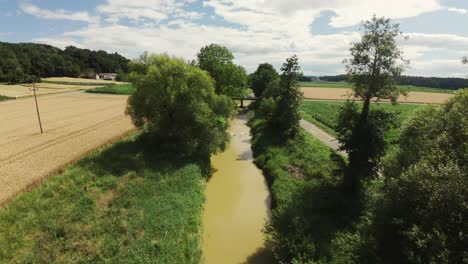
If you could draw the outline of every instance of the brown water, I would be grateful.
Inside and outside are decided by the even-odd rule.
[[[216,171],[208,182],[206,190],[206,201],[203,219],[204,223],[203,246],[204,262],[208,264],[253,263],[274,263],[272,256],[264,247],[262,230],[270,212],[270,198],[268,188],[262,173],[253,163],[249,130],[246,124],[245,115],[241,115],[233,121],[230,129],[231,139],[229,148],[224,152],[212,157],[212,165]]]

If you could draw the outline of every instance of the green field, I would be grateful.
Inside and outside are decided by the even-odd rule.
[[[300,82],[300,86],[304,87],[313,88],[319,87],[322,88],[350,88],[351,86],[352,85],[346,82]],[[456,90],[445,89],[437,88],[425,87],[421,87],[406,85],[398,85],[398,87],[402,88],[408,91],[419,92],[445,93],[449,93],[452,94],[456,92]]]
[[[201,217],[204,199],[204,185],[207,169],[198,162],[168,157],[151,149],[139,138],[132,137],[81,160],[61,174],[50,178],[30,192],[24,193],[0,210],[0,263],[201,263]]]
[[[121,85],[112,85],[86,90],[86,92],[91,93],[114,94],[125,95],[132,95],[135,90],[135,89],[132,84],[123,84]]]
[[[337,117],[339,112],[340,106],[344,104],[344,102],[330,101],[304,101],[301,106],[301,111],[304,119],[315,124],[330,134],[336,137],[335,129],[337,122]],[[401,104],[393,105],[389,103],[373,103],[371,107],[378,108],[382,108],[388,111],[399,112],[398,118],[401,123],[409,119],[416,109],[424,105],[412,104]],[[388,137],[391,142],[395,142],[399,134],[399,129],[390,131]],[[361,106],[363,102],[356,102]]]

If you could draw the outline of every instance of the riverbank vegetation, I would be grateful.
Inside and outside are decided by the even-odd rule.
[[[468,237],[462,232],[468,228],[465,220],[468,215],[468,197],[466,193],[468,178],[466,163],[468,150],[466,134],[468,130],[468,90],[462,90],[442,106],[423,106],[412,114],[401,128],[392,148],[388,148],[385,135],[400,126],[397,115],[382,108],[373,109],[368,99],[374,97],[393,99],[401,92],[392,80],[401,73],[402,67],[394,63],[401,57],[393,39],[399,32],[397,26],[391,25],[389,20],[375,18],[364,25],[363,41],[354,45],[348,73],[355,81],[354,92],[363,99],[362,105],[352,102],[345,103],[337,112],[336,129],[342,148],[349,153],[349,162],[300,130],[295,136],[286,137],[269,125],[269,119],[274,117],[268,109],[277,109],[277,100],[263,96],[261,100],[253,104],[250,123],[253,137],[252,145],[256,162],[264,171],[270,184],[274,205],[271,219],[266,228],[267,241],[278,260],[285,263],[466,263],[467,253],[463,246],[467,243]],[[368,48],[381,54],[371,58],[384,59],[386,63],[372,63],[372,59],[367,60]],[[368,65],[380,65],[379,70]]]
[[[30,192],[21,195],[3,208],[0,213],[0,258],[3,262],[22,263],[78,262],[95,263],[108,262],[129,263],[156,262],[199,263],[201,259],[200,243],[201,225],[201,212],[203,205],[203,183],[200,179],[207,177],[206,165],[194,160],[182,159],[176,156],[168,156],[157,149],[148,149],[145,136],[133,136],[125,140],[83,159],[60,174],[52,177]]]

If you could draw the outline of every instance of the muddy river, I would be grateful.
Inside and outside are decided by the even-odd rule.
[[[203,244],[204,263],[208,264],[231,263],[273,263],[273,259],[270,253],[265,249],[262,230],[270,212],[270,198],[268,188],[262,173],[253,162],[250,140],[249,128],[247,127],[245,115],[241,115],[232,122],[230,130],[231,136],[230,145],[226,151],[217,155],[212,158],[212,165],[215,171],[208,183],[205,191],[206,199],[203,220],[204,225]]]

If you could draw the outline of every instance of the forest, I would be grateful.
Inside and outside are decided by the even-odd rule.
[[[118,53],[110,53],[101,50],[95,51],[68,46],[63,50],[49,45],[28,43],[10,43],[0,42],[0,78],[0,82],[6,82],[10,84],[37,81],[43,77],[80,77],[99,72],[104,72],[127,73],[129,60]]]
[[[411,76],[407,76],[403,75],[396,78],[395,80],[397,85],[409,85],[421,87],[427,87],[436,88],[457,90],[461,88],[465,88],[468,87],[468,79],[462,78],[453,78],[427,77]],[[320,80],[325,81],[330,81],[335,82],[346,81],[346,75],[337,75],[335,76],[324,76],[320,77]],[[311,77],[309,81],[313,81]]]

